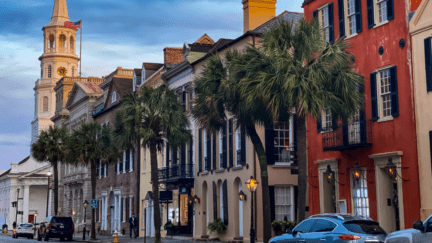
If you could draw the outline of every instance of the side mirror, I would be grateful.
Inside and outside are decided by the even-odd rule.
[[[413,224],[413,228],[421,231],[422,232],[424,231],[424,227],[422,222],[420,221],[415,221]]]

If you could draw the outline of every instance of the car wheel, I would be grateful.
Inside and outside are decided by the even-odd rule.
[[[60,237],[60,241],[64,241],[66,239],[64,237]]]
[[[44,236],[44,241],[49,241],[49,236],[50,235],[46,234]]]
[[[37,241],[41,241],[42,239],[42,238],[39,233],[38,231],[37,236]]]
[[[73,239],[73,235],[72,234],[67,236],[67,241],[72,241]]]

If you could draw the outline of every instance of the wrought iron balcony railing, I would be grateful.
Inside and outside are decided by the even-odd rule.
[[[189,179],[194,178],[194,168],[193,164],[176,164],[168,167],[164,167],[159,169],[159,178],[161,182],[166,181],[172,181],[180,179]]]
[[[344,124],[339,125],[336,129],[331,129],[324,131],[323,136],[323,151],[330,151],[350,149],[361,147],[366,147],[372,145],[372,128],[371,130],[372,121],[360,120],[359,121],[355,121]]]

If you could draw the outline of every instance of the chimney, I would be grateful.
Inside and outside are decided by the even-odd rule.
[[[242,0],[243,7],[244,25],[244,33],[257,27],[276,16],[276,0]]]

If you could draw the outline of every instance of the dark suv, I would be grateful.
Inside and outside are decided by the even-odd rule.
[[[37,234],[37,240],[40,241],[43,239],[47,241],[51,238],[58,238],[62,241],[65,239],[71,241],[73,236],[74,230],[74,225],[71,217],[51,216],[45,219],[45,221],[40,224]]]

